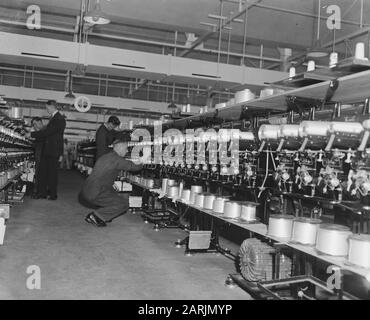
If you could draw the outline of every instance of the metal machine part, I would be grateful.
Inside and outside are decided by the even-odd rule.
[[[280,152],[283,148],[291,150],[298,149],[300,145],[302,140],[299,136],[299,130],[300,126],[296,124],[288,124],[284,125],[281,125],[280,128],[278,135],[280,139],[280,142],[278,147],[276,151]]]
[[[325,151],[329,151],[333,148],[342,148],[347,149],[350,141],[351,148],[356,149],[360,146],[360,137],[364,130],[363,124],[356,122],[336,122],[331,122],[329,130],[330,135],[327,146],[325,147]]]
[[[327,137],[330,131],[330,126],[331,122],[327,121],[303,121],[300,125],[299,132],[299,136],[304,139],[299,151],[302,152],[307,148],[314,149],[324,149],[327,144]]]
[[[242,275],[247,281],[256,282],[270,280],[274,279],[274,257],[275,249],[267,244],[255,238],[251,238],[244,241],[240,247],[239,252],[239,257],[240,271]],[[280,260],[280,269],[279,278],[287,278],[291,276],[292,262],[290,258],[284,255],[281,255]]]

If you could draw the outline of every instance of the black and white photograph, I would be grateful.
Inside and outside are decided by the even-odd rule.
[[[370,300],[370,0],[0,0],[0,300],[53,301],[57,300],[120,301],[134,319],[235,318],[256,301],[297,301]]]

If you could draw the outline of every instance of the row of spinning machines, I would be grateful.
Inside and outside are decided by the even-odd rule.
[[[263,204],[260,208],[259,214],[262,221],[267,223],[269,213],[281,213],[299,216],[320,217],[325,213],[334,213],[332,208],[341,208],[335,218],[347,224],[349,219],[355,224],[359,217],[363,218],[369,210],[370,174],[370,130],[369,99],[362,104],[352,105],[337,105],[320,109],[314,108],[301,114],[293,112],[271,117],[255,117],[250,120],[236,121],[196,128],[194,136],[185,135],[181,136],[172,135],[162,139],[160,148],[174,157],[170,160],[145,165],[146,176],[171,178],[184,181],[186,185],[202,184],[204,190],[223,196],[232,196],[234,200],[259,202]],[[238,139],[238,164],[223,164],[220,160],[221,152],[230,159],[236,156],[232,149],[235,139]],[[366,221],[362,221],[361,226],[356,226],[358,232],[370,232]],[[188,150],[194,151],[194,163],[187,163]],[[155,148],[159,148],[154,138],[150,143],[154,157]],[[211,152],[218,152],[218,163],[208,160],[215,155]],[[132,146],[139,145],[144,146],[149,144],[144,142],[131,142]],[[217,140],[217,148],[212,148],[213,139]]]
[[[161,137],[157,137],[153,129],[151,141],[133,141],[129,144],[133,147],[150,147],[154,160],[161,150],[164,156],[163,160],[146,164],[143,175],[147,179],[160,182],[164,178],[175,180],[187,190],[193,186],[202,186],[203,191],[238,202],[252,202],[257,204],[257,220],[268,226],[275,214],[318,219],[322,222],[350,227],[347,234],[370,234],[370,214],[370,99],[362,103],[346,105],[338,103],[311,107],[299,108],[286,113],[262,114],[243,112],[238,120],[226,121],[216,116],[187,122],[179,127],[176,122],[164,126],[168,131]],[[249,263],[249,257],[258,257],[264,264],[258,264],[261,270],[268,266],[272,269],[275,264],[267,255],[276,252],[263,238],[245,240],[240,248],[240,264],[243,277],[252,281],[261,280],[261,275],[249,268],[256,263]],[[289,265],[292,261],[283,255],[280,272],[284,271],[286,275],[291,274]],[[263,276],[264,280],[271,280],[271,271],[269,277]],[[222,159],[229,159],[230,163],[223,163]],[[302,288],[308,283],[305,277]],[[248,265],[248,273],[243,271]],[[217,161],[213,162],[217,153]],[[238,162],[233,161],[238,156]]]

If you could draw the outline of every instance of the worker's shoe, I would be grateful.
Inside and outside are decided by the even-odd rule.
[[[93,224],[98,227],[103,227],[107,226],[105,222],[93,212],[91,212],[85,217],[85,221],[89,223]]]

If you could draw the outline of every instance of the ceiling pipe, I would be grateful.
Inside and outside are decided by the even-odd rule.
[[[120,40],[132,42],[139,43],[154,45],[183,49],[188,48],[184,45],[170,43],[153,41],[149,40],[130,38],[131,37],[116,36],[105,34],[101,34],[93,32],[89,34],[90,38],[93,36],[95,37],[99,37],[107,39]],[[227,55],[239,58],[243,58],[243,54],[233,52],[221,51],[221,54],[227,56]],[[218,54],[218,51],[213,49],[198,48],[193,51],[208,53]],[[264,57],[263,58],[264,61],[277,62],[282,62],[278,58]],[[261,56],[246,54],[245,57],[250,59],[261,60]]]
[[[48,26],[43,24],[42,27],[43,30],[51,31],[55,31],[59,32],[66,33],[74,34],[74,30],[72,27],[71,29],[56,27]],[[18,26],[27,27],[27,24],[24,22],[14,21],[10,20],[0,19],[0,24],[4,24]]]
[[[223,23],[219,25],[216,29],[209,32],[198,38],[191,46],[191,47],[185,50],[178,56],[183,57],[184,57],[194,50],[196,48],[202,43],[211,37],[216,33],[219,32],[220,28],[224,28],[223,27],[228,25],[241,16],[248,10],[262,0],[255,0],[251,3],[248,3],[245,8],[241,11],[237,13]]]

